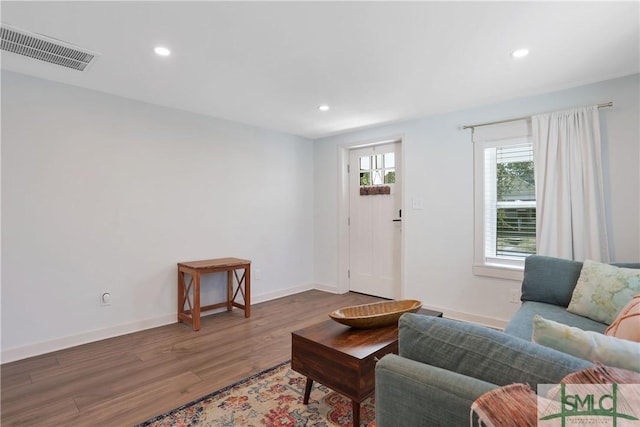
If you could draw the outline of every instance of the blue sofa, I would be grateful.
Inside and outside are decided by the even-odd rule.
[[[554,384],[570,373],[593,366],[591,362],[531,342],[534,315],[538,314],[545,318],[587,330],[603,332],[607,325],[566,311],[582,267],[582,262],[533,255],[526,258],[522,288],[521,307],[506,327],[504,332],[477,325],[447,319],[411,314],[404,314],[399,321],[399,355],[385,355],[376,366],[376,423],[378,427],[404,427],[469,426],[470,406],[482,394],[498,387],[514,383],[527,383],[535,389],[538,384]],[[640,268],[640,263],[613,264],[629,268]]]

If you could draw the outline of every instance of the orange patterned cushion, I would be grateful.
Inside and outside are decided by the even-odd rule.
[[[635,295],[627,305],[623,308],[614,321],[605,331],[605,335],[614,336],[623,339],[638,342],[640,342],[640,295]]]

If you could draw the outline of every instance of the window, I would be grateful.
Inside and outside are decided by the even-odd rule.
[[[389,184],[395,183],[395,154],[391,151],[390,153],[378,154],[360,157],[359,162],[360,186],[365,186]]]
[[[494,263],[500,263],[501,259],[510,260],[519,260],[535,252],[535,219],[536,209],[532,146],[530,142],[525,144],[509,145],[488,148],[484,149],[485,165],[484,175],[485,179],[484,199],[485,211],[484,219],[485,223],[485,258]]]
[[[507,270],[520,270],[524,265],[524,260],[528,255],[536,253],[536,207],[533,150],[530,134],[521,130],[515,136],[510,132],[505,133],[510,137],[504,138],[503,132],[474,132],[475,180],[475,239],[474,272],[478,274],[509,278],[516,278]]]

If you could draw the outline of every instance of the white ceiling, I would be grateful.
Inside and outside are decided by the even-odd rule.
[[[316,138],[358,128],[468,108],[534,94],[542,93],[640,72],[640,2],[206,2],[154,1],[132,2],[1,2],[1,22],[100,52],[100,59],[85,73],[60,67],[2,51],[2,68],[13,71],[148,102],[307,137]],[[510,51],[527,46],[531,53],[526,59],[512,60]],[[171,48],[172,55],[163,59],[152,52],[158,43]],[[318,111],[318,105],[326,103],[332,107],[327,113]]]

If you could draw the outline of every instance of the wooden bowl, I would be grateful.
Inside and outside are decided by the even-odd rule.
[[[360,329],[381,327],[396,324],[401,315],[405,313],[418,311],[422,305],[421,301],[413,300],[392,300],[380,302],[346,307],[337,310],[329,314],[329,317],[335,321],[352,327]]]

